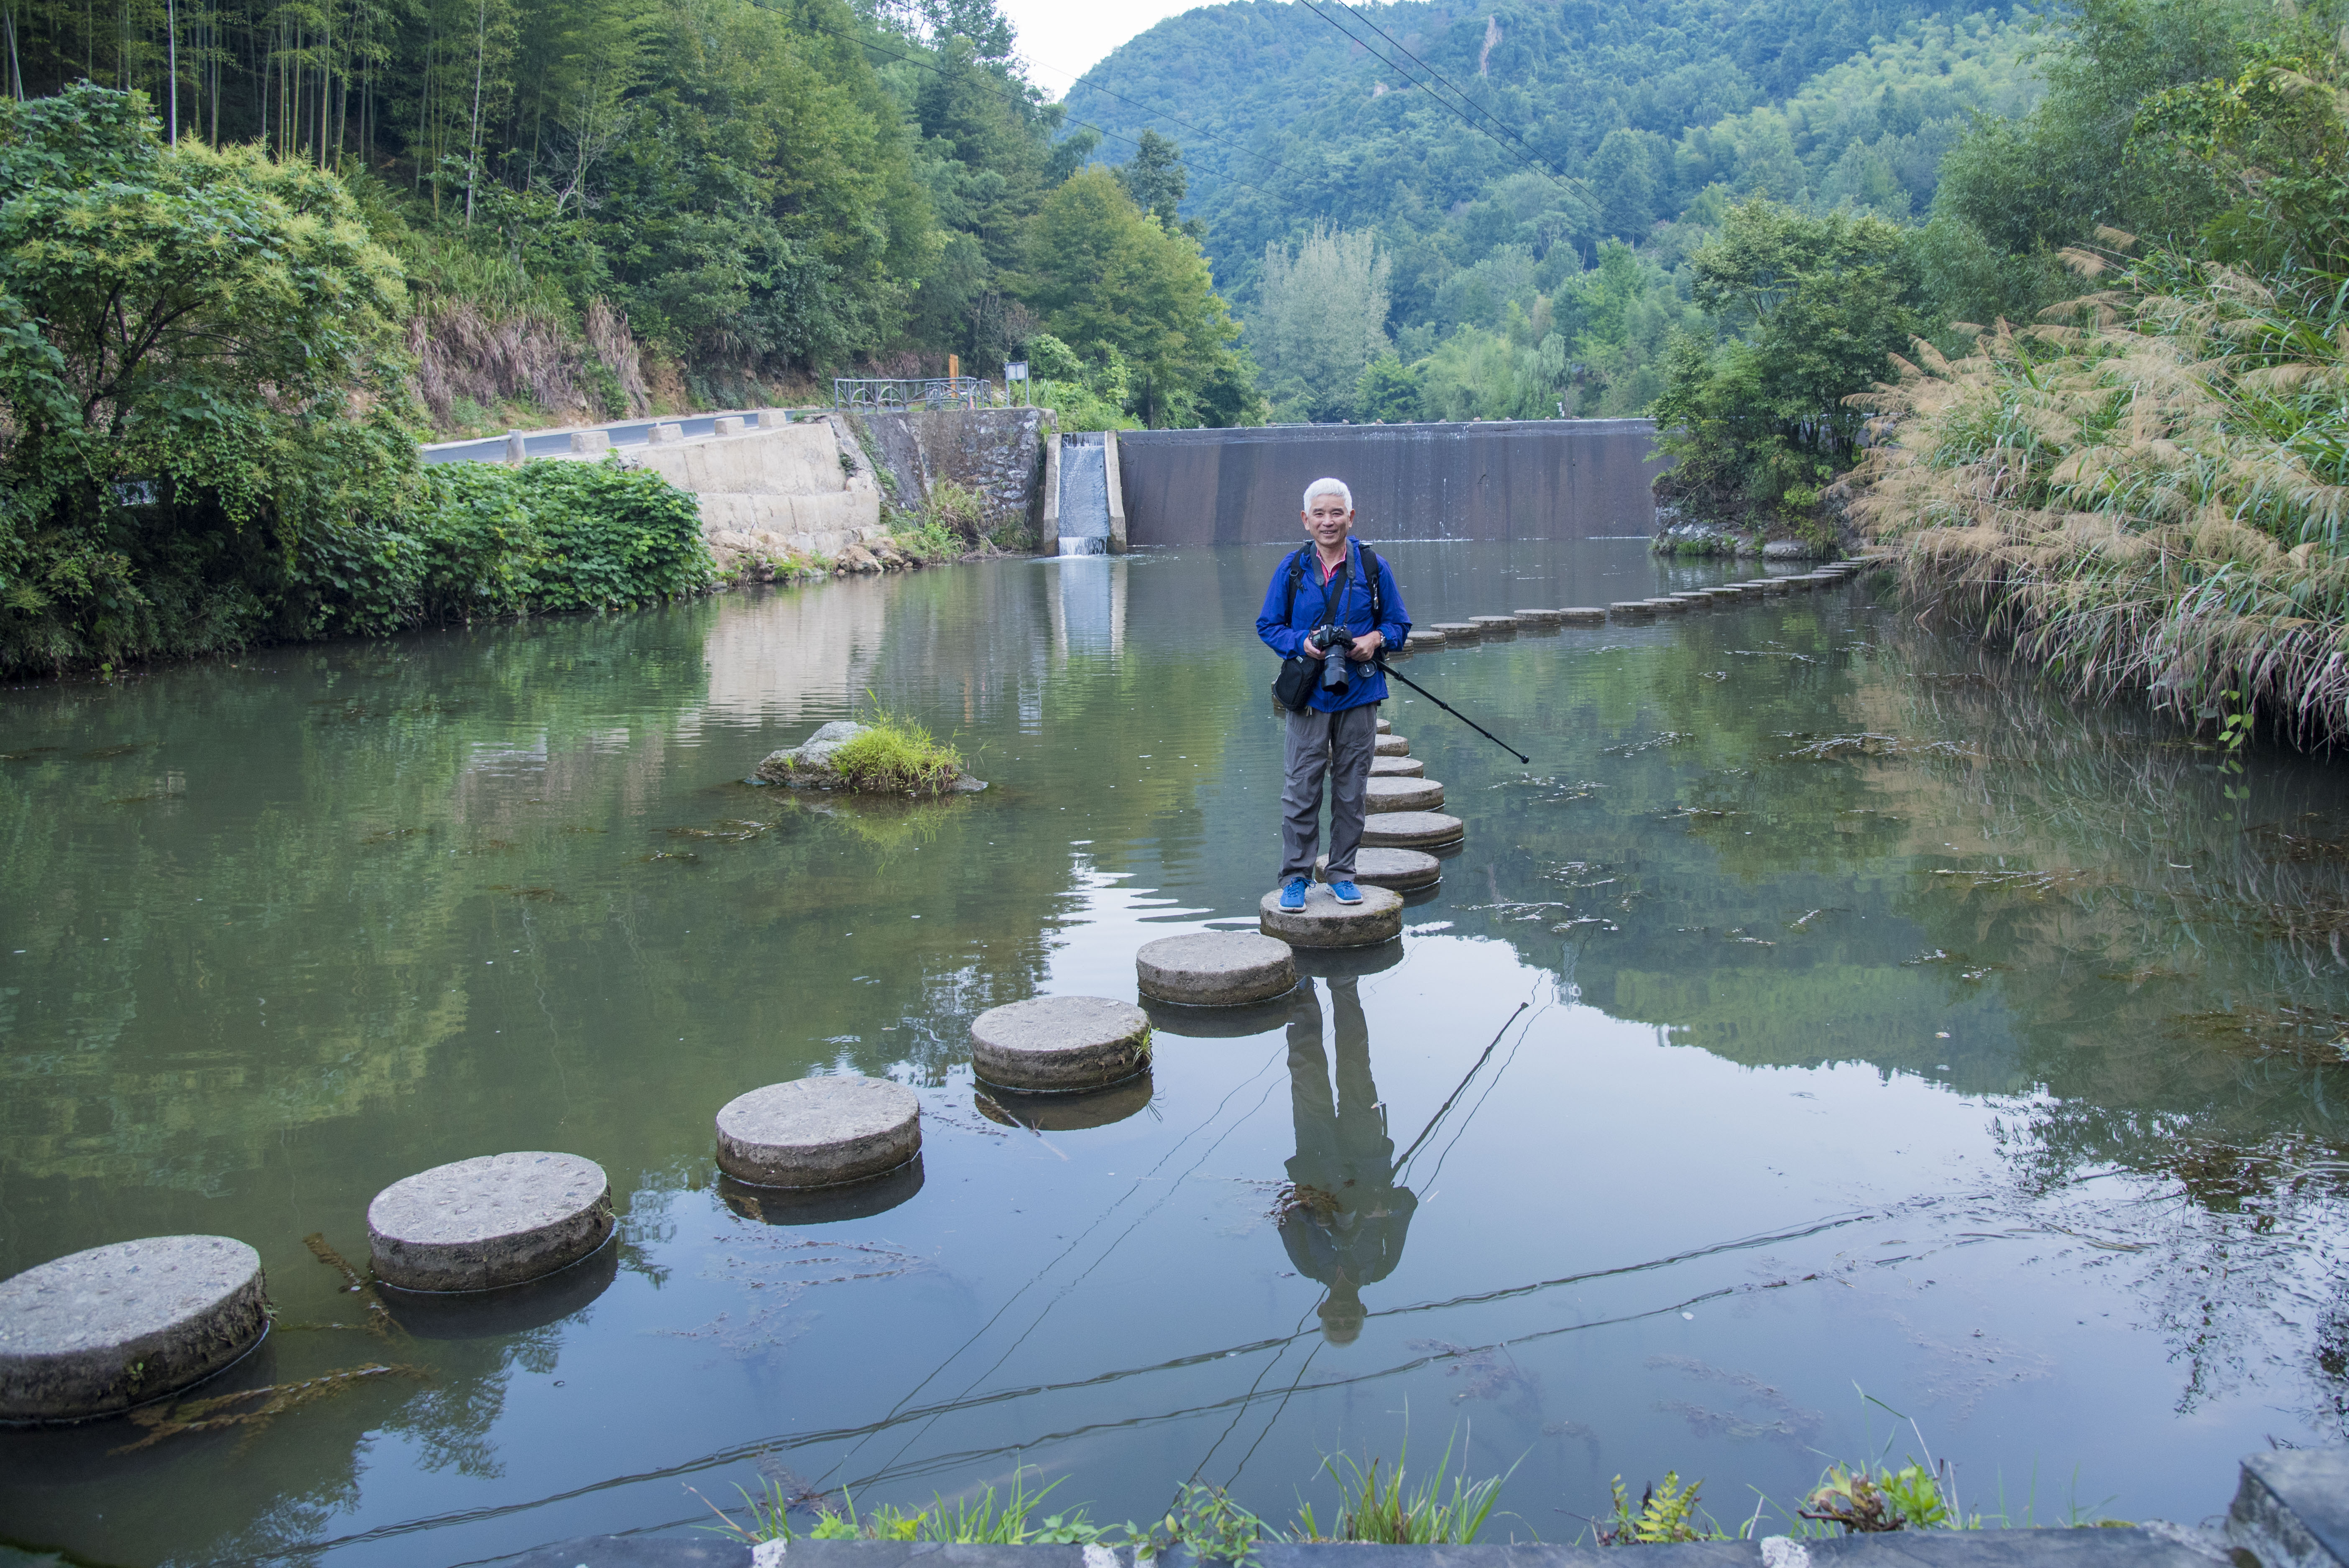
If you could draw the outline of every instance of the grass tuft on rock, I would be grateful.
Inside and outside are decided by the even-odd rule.
[[[906,715],[876,708],[865,722],[867,732],[840,745],[832,760],[843,780],[859,792],[935,794],[946,789],[965,774],[965,759],[954,745],[935,739],[924,725]]]

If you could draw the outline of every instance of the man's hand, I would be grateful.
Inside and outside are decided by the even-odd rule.
[[[1362,636],[1352,639],[1349,657],[1354,661],[1366,662],[1371,661],[1384,645],[1382,633],[1375,628]]]

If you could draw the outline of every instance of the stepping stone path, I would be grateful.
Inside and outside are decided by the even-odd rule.
[[[1365,808],[1371,815],[1435,810],[1444,804],[1444,791],[1441,783],[1423,778],[1373,777],[1365,782]]]
[[[113,1414],[190,1386],[237,1360],[262,1339],[269,1320],[260,1256],[245,1243],[218,1236],[167,1236],[114,1243],[55,1259],[0,1282],[0,1421],[67,1421]]]
[[[1376,737],[1374,743],[1374,757],[1396,757],[1407,755],[1410,750],[1407,739],[1399,735],[1382,734]]]
[[[422,1291],[475,1291],[519,1283],[559,1270],[600,1248],[615,1228],[613,1205],[605,1172],[595,1162],[565,1152],[525,1151],[478,1157],[447,1164],[402,1179],[380,1191],[367,1208],[372,1268],[378,1280],[400,1288]]]
[[[1424,763],[1421,760],[1407,757],[1373,755],[1371,767],[1371,777],[1422,777],[1424,774]]]
[[[1354,879],[1358,884],[1386,888],[1402,893],[1433,885],[1441,879],[1442,863],[1435,857],[1417,850],[1366,847],[1357,850]],[[1327,881],[1327,854],[1317,859],[1316,879]]]
[[[1289,912],[1279,909],[1280,891],[1277,888],[1264,895],[1258,907],[1262,934],[1298,948],[1321,949],[1366,947],[1393,940],[1401,935],[1403,904],[1400,895],[1385,888],[1367,884],[1361,888],[1362,902],[1350,906],[1339,904],[1325,884],[1309,884],[1304,909]]]
[[[1078,996],[1046,996],[997,1007],[980,1014],[970,1026],[974,1074],[983,1081],[1030,1093],[1062,1093],[1106,1086],[1146,1069],[1150,1052],[1150,1022],[1137,1006],[1103,998]]]
[[[1464,826],[1460,818],[1440,813],[1421,811],[1368,815],[1361,843],[1366,847],[1430,848],[1451,844],[1464,836]]]
[[[725,1173],[743,1182],[776,1188],[813,1188],[837,1185],[887,1172],[917,1157],[921,1143],[919,1101],[911,1091],[895,1083],[855,1075],[805,1078],[753,1089],[728,1103],[716,1116],[717,1163]]]
[[[1298,975],[1289,944],[1267,935],[1239,931],[1214,931],[1164,938],[1143,944],[1136,954],[1138,990],[1147,999],[1198,1006],[1235,1006],[1264,1002],[1294,990]]]

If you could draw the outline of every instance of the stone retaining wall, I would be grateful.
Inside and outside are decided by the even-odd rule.
[[[874,461],[891,505],[901,511],[916,514],[928,509],[932,483],[944,478],[978,493],[985,529],[990,535],[1016,524],[1033,540],[1039,529],[1043,498],[1044,440],[1056,429],[1050,410],[1026,408],[864,412],[835,417],[851,422],[867,456]]]

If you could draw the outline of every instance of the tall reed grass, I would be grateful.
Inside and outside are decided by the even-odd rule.
[[[1964,358],[1950,361],[1920,340],[1894,383],[1848,400],[1875,410],[1874,441],[1855,476],[1855,512],[1868,533],[1895,545],[1908,587],[2001,636],[2082,695],[2131,691],[2198,725],[2251,710],[2295,743],[2325,743],[2349,732],[2349,283],[2305,274],[2266,280],[2224,265],[2163,255],[2131,263],[2132,236],[2104,229],[2101,248],[2064,253],[2077,272],[2105,286],[2023,328],[1998,322]]]

